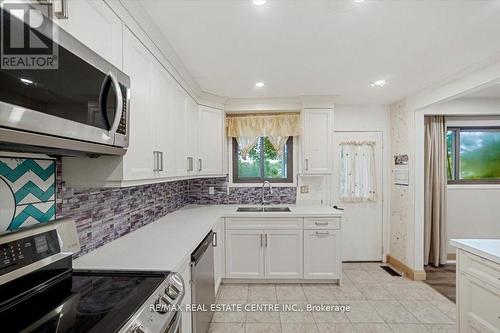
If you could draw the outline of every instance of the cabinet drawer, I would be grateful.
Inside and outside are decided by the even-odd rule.
[[[227,218],[226,221],[226,229],[303,229],[303,218]]]
[[[464,251],[459,251],[459,266],[461,271],[479,279],[499,289],[500,291],[500,265],[488,260],[469,253]]]
[[[304,221],[304,228],[307,229],[340,229],[340,218],[338,217],[336,218],[305,218]]]

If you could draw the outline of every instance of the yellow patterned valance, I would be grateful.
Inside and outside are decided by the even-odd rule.
[[[296,136],[300,135],[300,113],[282,113],[280,114],[258,114],[236,115],[228,115],[226,119],[227,129],[227,136],[236,138],[243,158],[245,158],[248,153],[257,143],[259,137],[268,137],[270,141],[279,154],[282,154],[285,144],[290,136]]]
[[[243,137],[278,136],[296,136],[300,135],[300,113],[284,113],[282,114],[271,114],[231,115],[227,115],[227,137]]]

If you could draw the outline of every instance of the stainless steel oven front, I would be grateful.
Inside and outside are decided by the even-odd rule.
[[[47,36],[51,36],[53,42],[58,51],[57,60],[57,69],[23,68],[0,68],[0,141],[8,141],[8,134],[17,132],[18,140],[35,133],[42,140],[48,136],[52,142],[56,138],[75,140],[75,150],[78,150],[78,141],[83,142],[123,148],[128,147],[130,110],[130,78],[117,68],[62,29],[48,23],[42,32]],[[17,24],[24,30],[27,24],[17,18],[7,10],[1,8],[2,19],[8,21],[13,25]],[[19,131],[26,135],[20,137]],[[57,38],[53,37],[56,30]]]
[[[192,333],[190,332],[182,332],[181,322],[183,313],[181,309],[186,287],[182,277],[176,273],[170,273],[164,281],[143,304],[122,328],[118,333]]]

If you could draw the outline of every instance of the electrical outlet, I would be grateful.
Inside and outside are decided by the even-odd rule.
[[[211,185],[208,189],[209,195],[214,195],[215,193],[214,187],[212,186]]]
[[[300,191],[302,194],[309,193],[309,187],[307,186],[300,186]]]

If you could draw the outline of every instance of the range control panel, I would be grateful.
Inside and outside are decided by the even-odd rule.
[[[58,253],[60,252],[60,247],[56,230],[52,230],[46,232],[2,244],[0,244],[0,275],[2,275],[23,267],[40,260]]]

